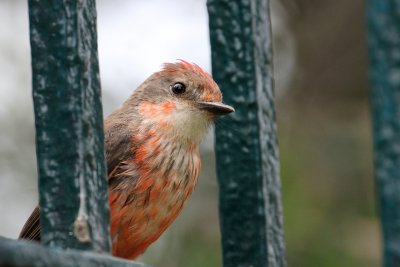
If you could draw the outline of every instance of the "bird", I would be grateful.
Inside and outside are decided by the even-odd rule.
[[[108,116],[104,122],[105,151],[107,167],[112,253],[115,256],[127,259],[135,259],[145,251],[149,245],[156,241],[178,216],[186,204],[197,183],[201,164],[199,152],[199,144],[217,117],[234,112],[234,108],[222,102],[222,93],[217,84],[209,74],[196,64],[183,60],[177,60],[176,62],[163,64],[162,68],[146,79],[131,95],[125,102]],[[40,207],[37,206],[21,230],[19,239],[40,240]]]

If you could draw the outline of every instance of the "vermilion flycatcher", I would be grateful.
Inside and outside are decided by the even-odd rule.
[[[156,240],[178,216],[196,185],[200,169],[200,161],[198,146],[216,116],[231,113],[235,109],[222,103],[222,95],[219,88],[210,75],[194,64],[182,60],[177,63],[167,63],[162,70],[153,74],[133,92],[130,98],[126,101],[105,120],[105,144],[108,175],[112,247],[113,255],[124,258],[133,259],[143,253],[148,246]],[[23,228],[19,238],[40,240],[39,207],[37,206]]]

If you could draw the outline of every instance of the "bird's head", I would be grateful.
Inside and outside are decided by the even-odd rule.
[[[203,70],[197,65],[181,60],[176,63],[166,63],[161,71],[155,73],[148,78],[135,92],[127,103],[131,102],[135,103],[136,111],[143,120],[143,125],[150,125],[158,131],[164,131],[174,138],[193,143],[199,143],[216,117],[222,115],[234,112],[234,108],[222,103],[222,95],[218,86],[209,74]]]

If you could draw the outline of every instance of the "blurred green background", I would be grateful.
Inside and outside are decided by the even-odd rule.
[[[381,240],[375,197],[372,164],[372,142],[369,103],[364,4],[362,0],[280,0],[271,2],[273,21],[277,109],[284,207],[285,236],[289,266],[325,267],[348,266],[379,266],[381,259]],[[197,63],[210,71],[210,55],[205,0],[167,1],[111,1],[99,0],[98,8],[99,51],[105,113],[107,114],[122,102],[141,81],[154,71],[158,70],[162,62],[183,58]],[[0,113],[0,191],[2,222],[0,226],[0,235],[15,238],[37,200],[33,118],[30,91],[30,58],[26,1],[1,0],[0,5]],[[175,267],[204,267],[221,266],[220,236],[218,222],[218,208],[212,133],[202,145],[202,175],[196,191],[186,209],[164,236],[139,259],[154,266]]]

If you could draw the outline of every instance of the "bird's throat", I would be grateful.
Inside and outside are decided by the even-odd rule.
[[[157,104],[148,102],[141,103],[138,109],[140,115],[143,119],[143,125],[147,125],[171,140],[172,141],[188,145],[196,144],[197,145],[201,142],[207,132],[212,120],[207,113],[196,108],[185,102],[179,101],[174,102],[172,101],[167,101],[161,104]]]

